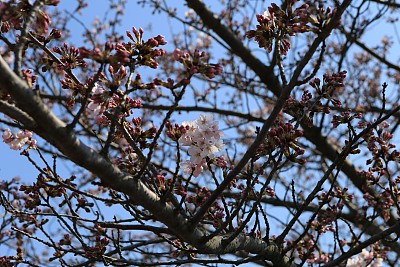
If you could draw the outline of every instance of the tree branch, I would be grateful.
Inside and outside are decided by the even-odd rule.
[[[250,51],[248,47],[244,46],[242,40],[237,37],[234,33],[222,24],[220,19],[217,18],[205,5],[201,0],[186,0],[187,4],[191,8],[199,15],[203,22],[205,26],[214,31],[231,49],[233,53],[240,57],[247,66],[254,71],[263,83],[267,85],[269,90],[275,94],[273,95],[279,96],[281,92],[282,87],[277,77],[274,75],[273,66],[267,66],[262,62]]]
[[[134,204],[142,206],[153,214],[156,219],[163,223],[177,236],[198,249],[199,253],[215,254],[230,253],[242,250],[261,255],[278,266],[290,266],[289,259],[280,255],[280,248],[276,245],[272,243],[267,243],[261,240],[242,234],[237,237],[229,244],[224,244],[224,240],[230,237],[226,235],[216,236],[205,243],[202,241],[206,231],[200,227],[194,227],[189,222],[185,214],[177,213],[173,206],[163,201],[152,191],[138,179],[134,179],[131,175],[124,173],[114,165],[94,150],[86,145],[74,135],[72,131],[68,131],[64,122],[54,115],[40,99],[28,87],[26,83],[13,72],[1,56],[0,58],[0,89],[8,92],[16,102],[17,107],[29,115],[37,124],[35,132],[59,150],[66,156],[78,165],[97,175],[104,184],[112,188],[129,196]]]

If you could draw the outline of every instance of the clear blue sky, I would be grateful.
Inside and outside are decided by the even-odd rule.
[[[141,27],[145,29],[145,38],[149,38],[159,34],[166,36],[167,41],[171,40],[171,31],[177,32],[177,28],[182,26],[172,19],[170,19],[163,13],[153,15],[151,9],[142,7],[137,5],[136,1],[128,1],[122,23],[123,24],[118,26],[118,32],[123,33],[127,30],[131,30],[134,25],[137,28]],[[24,158],[19,155],[20,151],[11,151],[8,146],[0,141],[0,180],[4,179],[7,180],[15,176],[20,175],[24,178],[28,178],[32,173],[36,173],[34,168]],[[86,27],[90,29],[92,20],[97,17],[102,19],[107,11],[109,1],[105,0],[88,0],[89,6],[83,10],[83,14],[77,17],[84,22]],[[393,41],[396,41],[393,28],[383,27],[380,25],[376,25],[373,31],[369,32],[367,36],[367,40],[372,47],[380,41],[383,35],[387,34],[393,37]],[[70,25],[74,34],[71,41],[78,44],[80,40],[80,34],[83,30],[82,26],[78,23],[72,20]],[[67,0],[62,0],[60,6],[62,9],[72,11],[77,5],[77,1]],[[179,12],[187,11],[187,7],[183,5],[178,5],[180,9]],[[113,14],[108,15],[113,17]]]
[[[131,31],[133,26],[137,28],[141,27],[145,29],[145,39],[155,36],[159,34],[166,36],[170,35],[170,27],[173,21],[169,19],[163,14],[152,15],[152,10],[137,5],[136,1],[128,1],[123,18],[122,25],[118,25],[118,32],[123,33],[128,30]],[[25,157],[20,156],[20,151],[11,150],[4,142],[0,141],[0,180],[9,180],[16,176],[20,176],[25,181],[32,181],[37,176],[37,172],[33,166],[29,163]],[[78,19],[82,20],[87,28],[91,29],[91,22],[97,17],[102,19],[108,8],[109,1],[105,0],[88,0],[89,6],[83,10],[82,16],[77,16]],[[81,38],[80,34],[83,30],[82,26],[73,20],[69,26],[72,27],[74,34],[71,41],[78,44]],[[67,0],[62,0],[60,6],[64,10],[71,10],[75,9],[77,5],[77,1]],[[109,14],[109,16],[113,16],[115,14]],[[1,118],[5,115],[0,114]],[[12,129],[13,132],[18,130]]]
[[[150,9],[144,9],[136,4],[136,1],[128,1],[123,20],[123,24],[118,27],[118,32],[123,33],[127,30],[131,30],[133,25],[137,28],[141,27],[145,29],[145,39],[160,34],[166,36],[166,41],[171,40],[171,27],[181,26],[173,20],[168,18],[163,14],[158,14],[152,15]],[[0,141],[0,180],[9,180],[13,177],[20,175],[23,180],[29,182],[34,180],[37,176],[37,172],[33,166],[23,157],[19,155],[20,151],[11,150],[6,144]],[[102,19],[110,1],[102,0],[90,0],[88,7],[83,10],[83,15],[78,17],[86,24],[86,27],[91,28],[91,23],[95,17]],[[397,45],[393,28],[386,28],[381,25],[376,25],[373,29],[367,36],[367,40],[371,47],[378,43],[385,34],[393,36],[393,40]],[[70,10],[76,7],[76,1],[65,0],[61,2],[61,7]],[[76,22],[71,22],[74,29],[74,33],[79,33],[83,30],[80,24]],[[79,43],[80,35],[76,34],[73,37],[72,42]],[[181,5],[182,11],[187,8]],[[60,167],[62,172],[62,164]]]

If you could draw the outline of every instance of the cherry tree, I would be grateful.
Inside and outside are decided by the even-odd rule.
[[[0,4],[0,110],[0,131],[9,151],[1,151],[2,164],[7,165],[7,153],[19,152],[21,162],[32,165],[36,171],[22,176],[31,178],[3,177],[0,183],[0,266],[143,266],[245,264],[270,266],[398,266],[400,253],[399,237],[400,153],[397,149],[399,118],[399,38],[395,33],[400,3],[389,0],[347,0],[217,1],[188,0],[180,1],[140,0],[135,7],[153,11],[154,17],[148,17],[155,29],[159,28],[157,16],[168,16],[175,26],[167,33],[149,34],[143,25],[134,25],[120,33],[118,25],[127,18],[126,10],[127,0],[109,1],[108,16],[89,25],[78,20],[95,1],[71,1],[75,7],[66,13],[60,6],[60,0],[2,0]],[[69,27],[72,19],[81,23],[82,36]],[[393,34],[383,35],[383,29],[393,29]]]

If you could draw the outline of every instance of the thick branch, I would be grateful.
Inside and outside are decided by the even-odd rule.
[[[378,0],[371,0],[369,1],[384,5],[395,8],[400,8],[400,4],[394,1],[386,0],[388,1]]]
[[[279,84],[278,80],[272,72],[267,72],[271,79],[263,79],[266,75],[265,71],[261,69],[261,65],[265,67],[259,60],[252,55],[249,49],[245,47],[241,41],[227,28],[226,28],[204,4],[201,0],[187,0],[188,5],[200,16],[204,24],[215,32],[232,47],[232,51],[238,54],[245,63],[249,63],[249,66],[269,88],[274,94],[279,96],[274,108],[267,120],[265,121],[261,130],[254,141],[241,159],[218,187],[214,191],[194,216],[192,221],[195,225],[201,219],[211,205],[220,195],[223,191],[240,172],[255,153],[256,149],[261,144],[270,128],[283,107],[292,90],[296,85],[300,74],[303,70],[320,44],[329,36],[331,32],[338,24],[343,13],[351,2],[350,0],[344,1],[342,5],[338,7],[337,11],[329,23],[313,42],[310,48],[298,65],[294,72],[289,84],[277,91],[276,89]],[[253,64],[252,61],[258,62],[261,64]],[[337,158],[336,154],[333,159]]]
[[[248,47],[244,46],[242,40],[237,37],[234,33],[222,24],[220,19],[217,18],[205,5],[201,0],[186,0],[188,6],[194,10],[199,15],[203,22],[205,26],[214,31],[220,38],[224,40],[226,44],[230,47],[234,54],[240,57],[247,66],[254,71],[263,83],[267,85],[269,90],[275,94],[273,95],[279,96],[281,92],[281,86],[278,79],[274,74],[273,70],[273,66],[269,67],[262,62],[250,51]]]
[[[27,127],[31,129],[36,127],[36,125],[35,121],[24,112],[13,105],[5,101],[1,100],[0,101],[0,112],[19,122],[23,124]]]
[[[400,220],[398,222],[394,224],[389,228],[385,230],[380,233],[373,236],[359,245],[351,249],[346,253],[331,261],[325,265],[323,266],[325,267],[338,266],[338,264],[344,261],[350,257],[354,255],[359,254],[362,250],[363,249],[379,241],[384,239],[389,236],[393,233],[397,232],[397,228],[398,228],[400,224]],[[392,241],[395,242],[397,241]]]

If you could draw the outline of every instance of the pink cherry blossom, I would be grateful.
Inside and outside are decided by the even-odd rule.
[[[12,133],[10,129],[8,128],[3,132],[2,137],[4,142],[8,143],[12,141]]]
[[[11,149],[16,150],[21,150],[25,144],[32,148],[36,147],[37,142],[35,141],[37,140],[32,139],[32,132],[26,130],[17,132],[14,135],[8,127],[3,133],[2,135],[3,141],[4,142],[9,145]]]
[[[381,267],[383,262],[383,258],[378,258],[374,259],[374,254],[373,252],[369,252],[365,249],[363,249],[362,252],[355,257],[348,260],[346,266],[347,267]]]
[[[93,115],[97,116],[101,114],[103,111],[102,106],[98,103],[96,103],[92,101],[88,104],[88,108],[93,114]]]
[[[224,144],[221,138],[223,134],[218,127],[218,121],[214,120],[213,116],[201,115],[200,118],[194,121],[186,121],[181,124],[186,128],[186,132],[180,137],[179,142],[182,146],[189,146],[188,152],[190,159],[180,164],[180,166],[184,169],[184,173],[192,173],[196,177],[206,168],[207,158],[213,158],[216,153],[222,151]]]
[[[96,83],[92,89],[92,96],[89,100],[89,104],[88,104],[87,108],[91,113],[93,115],[96,117],[102,114],[104,110],[103,106],[101,104],[102,101],[101,96],[103,94],[104,90],[100,85]]]

